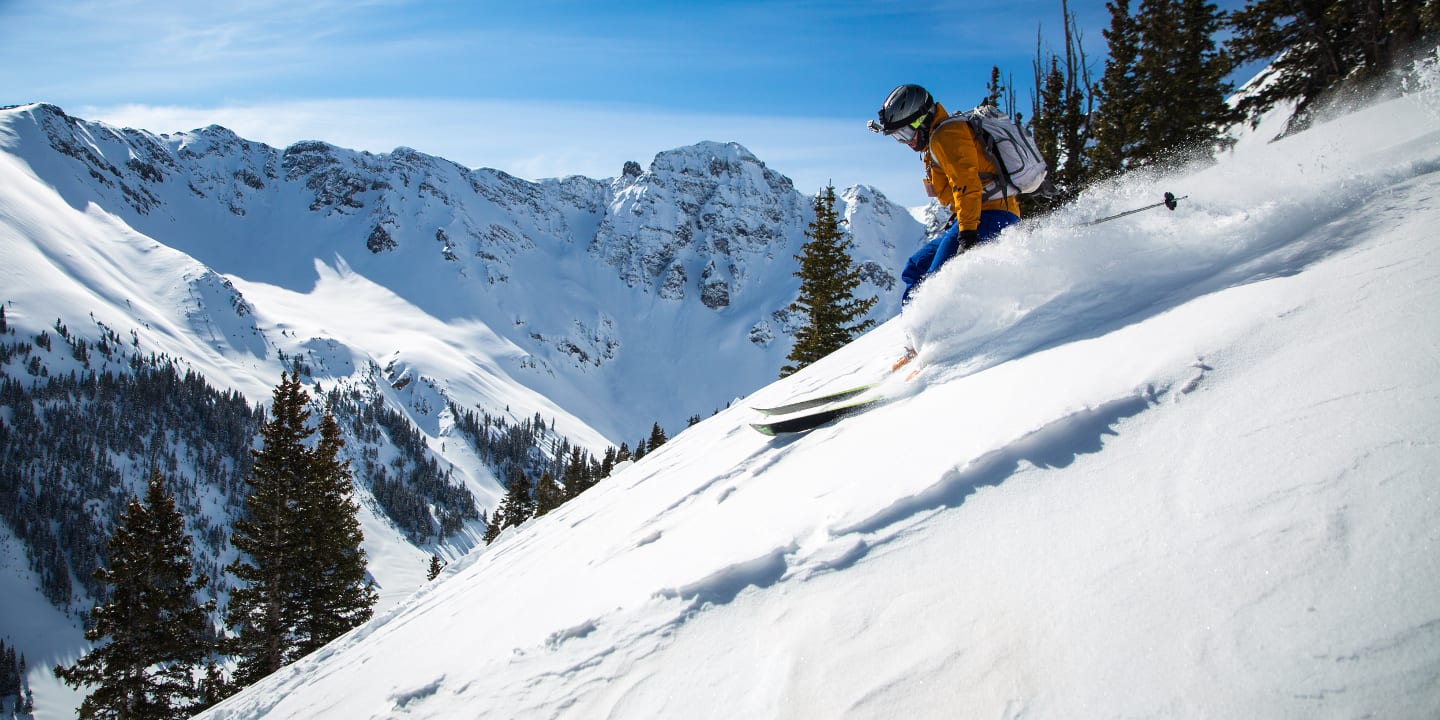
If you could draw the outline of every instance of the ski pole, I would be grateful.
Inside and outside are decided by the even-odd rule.
[[[1163,205],[1173,212],[1176,208],[1179,200],[1188,198],[1188,196],[1182,196],[1178,198],[1169,192],[1165,192],[1163,202],[1153,204],[1084,223],[1080,226],[1086,226],[1095,225],[1154,208],[1159,207]]]

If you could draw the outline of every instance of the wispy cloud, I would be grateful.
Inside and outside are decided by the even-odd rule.
[[[170,0],[80,0],[66,3],[45,3],[43,12],[30,2],[19,2],[11,7],[0,6],[0,22],[25,30],[7,34],[0,58],[13,67],[23,67],[29,85],[51,88],[55,94],[88,96],[99,101],[129,97],[207,97],[217,93],[293,83],[297,78],[325,76],[344,64],[348,48],[374,48],[361,37],[377,20],[365,14],[386,4],[308,0],[235,0],[200,4]]]

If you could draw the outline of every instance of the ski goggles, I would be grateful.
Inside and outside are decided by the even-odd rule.
[[[903,144],[910,144],[914,139],[919,129],[929,115],[922,115],[913,122],[887,134]]]

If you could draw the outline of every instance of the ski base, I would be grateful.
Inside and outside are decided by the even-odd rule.
[[[818,395],[807,397],[772,407],[754,409],[759,413],[770,416],[783,415],[819,408],[823,409],[797,416],[751,423],[751,427],[768,436],[776,436],[809,431],[840,418],[859,413],[885,401],[885,397],[857,400],[853,399],[878,388],[883,380]],[[894,362],[890,369],[892,375],[917,357],[917,353],[907,345],[905,354]],[[906,378],[907,382],[920,372],[917,367]]]
[[[802,398],[779,406],[753,408],[764,415],[781,415],[830,404],[852,398],[875,388],[880,383],[872,382],[840,390]],[[915,351],[907,347],[905,353],[892,364],[890,373],[896,373],[918,355]],[[907,380],[915,375],[913,371]]]
[[[883,402],[883,399],[878,398],[829,408],[817,412],[771,421],[751,423],[751,427],[759,432],[768,436],[777,436],[804,432],[815,429],[835,420],[862,412]]]

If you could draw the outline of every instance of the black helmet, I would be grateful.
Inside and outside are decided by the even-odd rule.
[[[894,89],[886,99],[878,112],[880,129],[885,134],[891,134],[928,116],[933,112],[935,103],[929,92],[919,85],[905,84]]]

